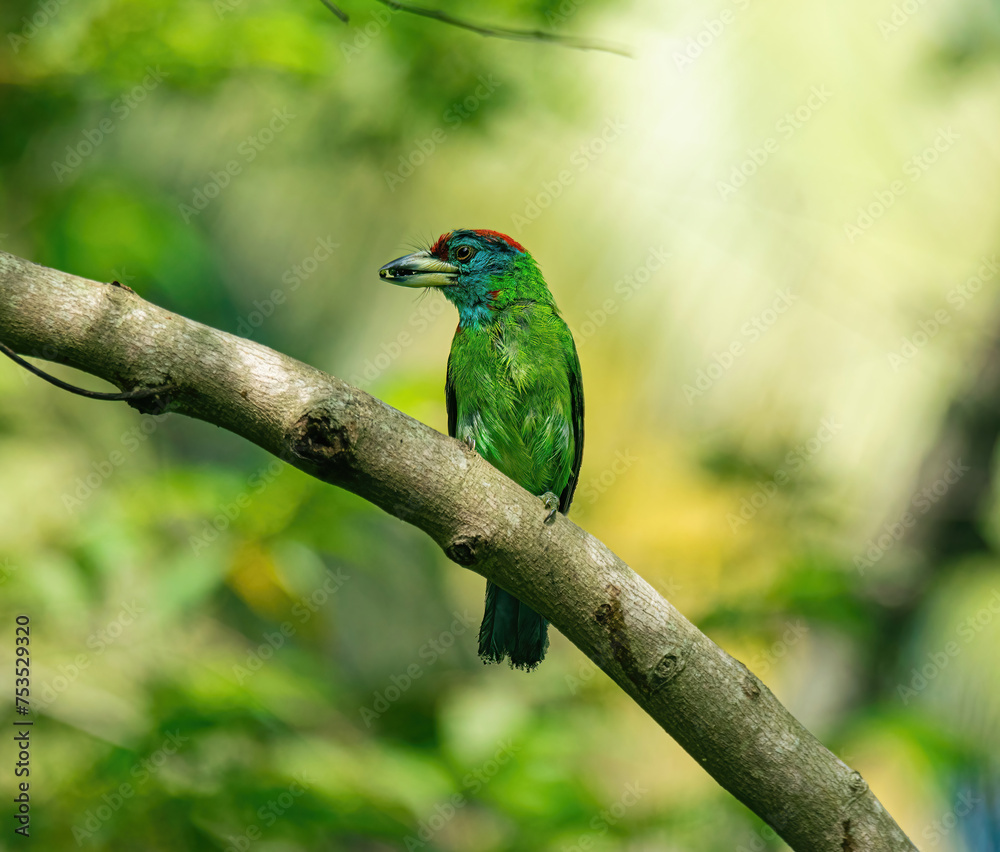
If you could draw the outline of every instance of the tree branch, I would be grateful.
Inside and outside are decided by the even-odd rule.
[[[525,30],[494,26],[485,26],[456,17],[444,11],[417,6],[397,0],[376,0],[389,8],[434,20],[487,37],[492,37],[517,41],[536,41],[581,50],[596,50],[632,58],[632,54],[630,50],[620,45],[540,30]]]
[[[338,7],[328,0],[321,0],[322,3],[339,19],[344,23],[349,23],[349,16]]]
[[[549,526],[540,502],[466,447],[338,379],[263,346],[167,312],[124,289],[48,269],[0,251],[0,340],[19,352],[77,367],[125,389],[170,387],[170,409],[231,430],[321,480],[349,490],[428,533],[452,560],[499,584],[545,616],[604,671],[724,787],[769,824],[796,852],[896,852],[915,849],[858,774],[821,745],[743,664],[726,654],[603,544],[561,515]]]

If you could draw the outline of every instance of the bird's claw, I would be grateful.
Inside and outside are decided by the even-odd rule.
[[[541,497],[543,504],[549,511],[544,520],[544,525],[549,525],[554,522],[559,505],[559,500],[556,494],[550,491],[545,493]]]
[[[475,452],[476,442],[475,437],[469,435],[465,438],[464,442],[470,451]]]

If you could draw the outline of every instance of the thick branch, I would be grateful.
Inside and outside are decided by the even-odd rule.
[[[458,442],[446,437],[346,383],[268,348],[166,312],[127,290],[51,270],[0,252],[0,340],[19,352],[70,365],[106,379],[124,390],[169,385],[172,409],[233,431],[317,478],[349,490],[427,532],[452,560],[498,583],[544,615],[602,669],[722,785],[767,822],[798,852],[884,852],[915,849],[858,775],[821,745],[744,665],[718,648],[602,543],[561,515],[549,526],[539,501]]]

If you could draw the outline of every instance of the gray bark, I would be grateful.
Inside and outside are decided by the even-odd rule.
[[[67,364],[110,381],[123,390],[168,385],[170,409],[229,429],[313,476],[354,493],[428,533],[452,560],[499,584],[545,616],[607,674],[724,787],[769,824],[797,852],[884,852],[915,849],[859,775],[817,741],[745,666],[718,647],[601,542],[561,515],[545,526],[543,504],[464,446],[338,379],[263,346],[167,312],[123,288],[47,269],[0,251],[0,341],[21,353]],[[147,409],[157,403],[152,399],[131,404]]]

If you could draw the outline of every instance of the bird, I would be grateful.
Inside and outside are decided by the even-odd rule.
[[[584,398],[580,364],[572,332],[562,316],[534,258],[521,244],[501,232],[485,229],[458,229],[444,233],[430,247],[391,261],[379,269],[379,278],[404,287],[438,288],[457,309],[459,318],[446,369],[445,394],[449,436],[461,440],[493,466],[542,500],[545,524],[553,522],[557,510],[566,515],[572,501],[582,463],[584,439]],[[548,647],[548,621],[510,593],[488,580],[478,650],[485,664],[507,661],[514,668],[532,671],[542,660]]]

